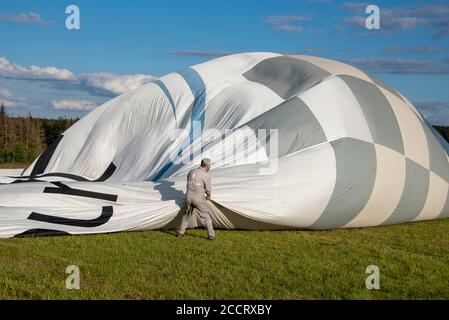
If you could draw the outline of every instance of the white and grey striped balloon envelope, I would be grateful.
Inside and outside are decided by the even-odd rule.
[[[215,227],[230,229],[273,230],[282,229],[323,229],[377,226],[423,220],[441,219],[449,216],[449,182],[448,145],[424,119],[407,99],[395,90],[361,70],[340,62],[310,56],[289,56],[271,53],[244,53],[223,57],[170,74],[111,100],[91,112],[61,135],[31,166],[19,174],[2,176],[0,182],[0,237],[41,234],[81,234],[168,228],[176,227],[183,212],[186,173],[198,165],[203,156],[212,159],[212,200],[209,205]],[[199,222],[192,215],[191,226],[197,226]]]

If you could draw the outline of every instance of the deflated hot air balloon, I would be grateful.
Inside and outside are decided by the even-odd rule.
[[[212,201],[208,202],[215,227],[229,229],[272,230],[291,229],[323,229],[377,226],[424,220],[441,219],[449,216],[449,146],[405,97],[379,80],[356,68],[340,62],[309,56],[290,56],[271,53],[243,53],[219,58],[164,76],[133,91],[117,97],[98,107],[68,129],[22,173],[14,175],[0,173],[0,237],[31,235],[83,234],[156,229],[177,227],[183,211],[186,173],[198,165],[202,156],[212,159]],[[192,215],[190,227],[198,226],[200,222]]]

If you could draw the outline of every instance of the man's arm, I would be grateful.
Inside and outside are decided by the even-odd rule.
[[[205,186],[206,200],[211,200],[211,179],[209,175],[208,175],[205,180]]]

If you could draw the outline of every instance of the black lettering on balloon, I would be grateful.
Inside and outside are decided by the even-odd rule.
[[[77,189],[72,188],[65,184],[61,182],[50,182],[58,187],[45,187],[43,193],[50,193],[70,195],[84,197],[92,198],[110,201],[115,202],[117,201],[118,195],[102,193]]]
[[[108,222],[113,214],[113,206],[106,206],[102,208],[102,212],[100,216],[94,219],[86,220],[60,217],[44,214],[33,212],[29,215],[28,219],[36,221],[44,222],[48,223],[64,225],[91,228],[100,226]]]

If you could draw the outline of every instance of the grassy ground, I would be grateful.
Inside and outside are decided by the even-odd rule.
[[[0,169],[14,169],[25,168],[29,166],[31,164],[27,163],[19,163],[15,162],[13,163],[0,163]]]
[[[183,238],[176,238],[172,232],[157,231],[108,234],[104,235],[9,239],[0,240],[0,298],[25,299],[182,299],[360,299],[449,298],[449,220],[444,220],[375,228],[316,232],[294,231],[267,232],[231,231],[218,231],[216,242],[205,241],[205,230],[192,230]],[[81,290],[65,290],[65,267],[74,264],[79,266],[81,274]],[[372,264],[379,266],[381,274],[380,290],[365,289],[366,267]]]

